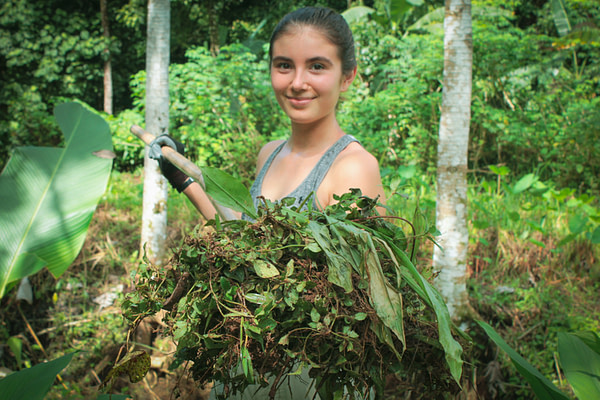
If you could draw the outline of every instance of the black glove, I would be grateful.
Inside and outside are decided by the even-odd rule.
[[[178,142],[168,135],[164,134],[159,136],[150,143],[148,156],[152,159],[157,160],[162,173],[172,186],[174,188],[180,193],[192,183],[193,179],[177,168],[163,156],[161,148],[165,146],[171,147],[179,153],[183,155],[185,151],[185,147],[182,143]]]

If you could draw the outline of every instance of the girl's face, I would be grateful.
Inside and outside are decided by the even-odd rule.
[[[346,91],[355,77],[356,69],[346,75],[342,75],[342,64],[338,54],[337,47],[328,40],[322,33],[311,27],[300,27],[282,35],[273,43],[271,67],[271,80],[273,89],[279,104],[293,123],[306,124],[317,122],[326,118],[335,118],[335,109],[341,92]]]

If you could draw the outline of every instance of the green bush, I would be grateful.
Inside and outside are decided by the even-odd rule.
[[[223,46],[217,57],[213,57],[204,47],[189,49],[186,54],[188,61],[184,64],[172,64],[169,71],[170,89],[170,134],[186,145],[186,155],[200,166],[207,165],[220,168],[243,180],[247,185],[254,178],[255,158],[262,144],[271,139],[284,137],[288,134],[289,126],[271,91],[267,60],[257,60],[255,55],[242,45]],[[116,143],[115,147],[119,158],[118,165],[125,169],[141,165],[143,150],[133,143],[128,129],[131,123],[141,124],[141,116],[145,101],[145,71],[140,71],[131,81],[135,109],[122,112],[114,122]]]
[[[16,88],[19,92],[18,97],[14,98],[7,102],[7,113],[11,116],[10,120],[0,119],[0,171],[2,170],[10,157],[13,149],[19,146],[58,146],[62,144],[62,135],[56,124],[53,116],[48,110],[48,105],[44,103],[38,90],[35,86],[31,86],[21,92],[21,87]]]

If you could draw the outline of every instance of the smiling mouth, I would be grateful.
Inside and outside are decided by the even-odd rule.
[[[305,97],[307,98],[293,97],[287,96],[288,102],[289,100],[292,105],[296,105],[300,106],[305,105],[311,102],[314,98],[315,97]]]

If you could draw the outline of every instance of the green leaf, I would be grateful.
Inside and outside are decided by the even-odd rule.
[[[463,363],[462,356],[463,351],[461,346],[453,337],[451,328],[453,325],[446,305],[440,293],[430,284],[423,277],[419,275],[424,288],[430,300],[437,317],[438,325],[439,340],[445,351],[445,357],[452,375],[457,383],[460,385],[460,378],[462,374],[462,367]]]
[[[55,277],[60,276],[74,260],[82,246],[94,211],[106,187],[110,175],[112,160],[108,158],[112,152],[111,137],[107,123],[100,117],[77,103],[64,103],[55,108],[55,117],[65,137],[65,146],[61,148],[18,147],[0,177],[0,220],[2,224],[0,231],[0,298],[4,295],[7,285],[26,276],[33,274],[46,266]]]
[[[409,10],[413,6],[418,6],[423,4],[423,0],[390,0],[390,18],[395,21],[397,21],[401,18],[403,14]]]
[[[562,239],[557,243],[557,247],[561,247],[568,243],[572,241],[576,238],[576,235],[574,234],[570,234],[568,235]]]
[[[559,192],[552,191],[551,193],[552,197],[556,199],[559,202],[563,202],[567,197],[571,196],[575,193],[575,189],[564,188]]]
[[[489,165],[488,168],[494,173],[500,176],[502,176],[506,175],[510,172],[510,168],[509,168],[506,166],[501,166]]]
[[[366,319],[367,315],[366,313],[360,312],[356,314],[355,313],[354,317],[357,321],[361,321],[365,319]]]
[[[22,340],[16,336],[12,336],[7,340],[7,344],[10,349],[14,355],[16,360],[19,367],[21,366],[22,356]]]
[[[407,28],[407,31],[423,29],[430,31],[432,26],[440,25],[443,24],[444,19],[445,15],[445,7],[439,7],[430,12],[426,14],[415,22],[414,24]]]
[[[254,293],[244,293],[244,297],[250,302],[256,304],[262,304],[266,302],[267,300],[266,296],[264,294]]]
[[[392,243],[387,242],[400,263],[403,267],[401,271],[403,278],[407,283],[434,311],[437,317],[439,338],[440,343],[444,349],[446,361],[455,380],[459,385],[462,372],[462,367],[463,363],[462,356],[463,351],[461,346],[454,338],[452,334],[452,322],[446,305],[441,295],[419,272],[405,253]],[[468,339],[469,338],[458,329],[456,330]]]
[[[129,353],[116,365],[112,368],[104,379],[101,388],[102,388],[108,385],[112,385],[119,376],[128,375],[130,382],[135,383],[140,381],[145,377],[151,366],[151,358],[149,354],[142,350]]]
[[[327,227],[320,224],[315,221],[310,221],[308,224],[308,229],[310,229],[315,240],[319,246],[325,253],[329,262],[328,280],[333,283],[343,288],[348,293],[352,291],[353,287],[351,277],[351,269],[349,266],[348,262],[334,245],[329,233]]]
[[[405,349],[406,343],[404,330],[403,313],[402,294],[397,290],[388,282],[383,273],[376,250],[371,243],[371,250],[366,254],[365,261],[365,266],[369,279],[369,293],[373,307],[383,322],[398,338],[402,343]],[[371,238],[364,232],[363,238],[367,240]]]
[[[253,218],[257,217],[252,198],[248,190],[239,180],[219,169],[205,166],[202,170],[206,188],[206,193],[216,201],[224,206],[245,214]]]
[[[70,362],[75,352],[72,352],[52,361],[36,365],[30,368],[11,374],[0,380],[0,395],[3,399],[20,400],[43,400],[53,383],[56,377]]]
[[[590,331],[583,331],[579,332],[575,332],[569,333],[575,336],[585,343],[590,349],[596,353],[600,354],[600,338],[597,333]]]
[[[551,0],[552,15],[558,32],[561,37],[569,33],[571,29],[570,23],[565,9],[563,0]]]
[[[600,341],[595,333],[591,332],[584,332],[583,338],[576,334],[559,332],[558,335],[558,349],[560,364],[577,398],[582,399],[600,399]]]
[[[349,24],[359,21],[367,19],[369,15],[375,11],[374,9],[369,7],[363,6],[355,6],[357,7],[352,7],[346,10],[341,14],[347,22]]]
[[[535,174],[531,173],[522,177],[512,188],[513,195],[514,194],[518,194],[530,188],[537,180],[538,179]]]
[[[576,214],[576,215],[569,219],[569,228],[570,232],[576,235],[582,233],[585,229],[585,227],[588,221],[588,217],[584,215],[580,214]]]
[[[589,236],[589,240],[590,240],[592,244],[600,244],[600,226],[598,226]]]
[[[253,265],[254,269],[258,276],[262,278],[271,278],[279,275],[279,270],[271,263],[267,261],[259,259],[255,261]]]
[[[254,381],[254,373],[251,356],[246,346],[242,346],[240,353],[242,368],[242,370],[248,382],[253,383]]]
[[[496,343],[502,350],[506,352],[517,369],[530,384],[536,396],[542,400],[568,400],[568,397],[561,392],[553,384],[506,343],[490,325],[482,321],[476,321],[486,333],[490,339]]]
[[[542,248],[546,248],[546,246],[543,242],[536,240],[532,238],[529,238],[528,241]]]
[[[519,213],[514,211],[509,211],[507,215],[508,215],[509,219],[514,222],[518,222],[521,218]]]
[[[316,308],[312,308],[310,313],[311,319],[313,322],[317,322],[319,321],[321,316]]]

